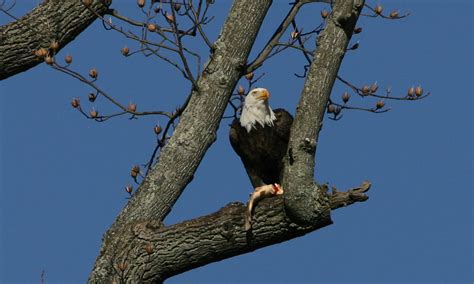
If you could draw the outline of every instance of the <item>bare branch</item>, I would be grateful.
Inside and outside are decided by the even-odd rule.
[[[383,9],[381,5],[378,5],[374,8],[367,4],[364,5],[364,6],[374,13],[370,14],[361,14],[362,16],[371,17],[380,17],[386,19],[395,20],[404,18],[409,16],[410,14],[409,12],[405,14],[401,15],[399,15],[399,12],[395,10],[391,12],[390,12],[388,16],[382,13]]]
[[[200,11],[201,13],[202,4],[202,0],[199,1],[198,7],[197,11],[195,10],[193,5],[192,4],[192,0],[190,0],[189,3],[190,8],[194,16],[193,22],[195,23],[198,30],[200,34],[207,46],[211,49],[213,49],[212,44],[206,35],[203,29],[201,24],[197,24],[204,22],[206,18],[207,10],[208,12],[209,5],[206,5],[203,13],[201,19],[199,19]]]
[[[172,27],[173,31],[173,35],[175,36],[175,41],[178,47],[178,54],[181,59],[183,65],[185,70],[186,78],[190,80],[195,90],[199,90],[197,83],[189,67],[186,56],[184,55],[184,51],[181,36],[177,33],[178,29],[175,10],[174,10],[171,2],[170,1],[170,6],[172,13],[173,20],[168,21]]]
[[[109,9],[104,13],[110,15],[118,19],[134,26],[141,27],[146,27],[148,23],[144,22],[138,21],[131,18],[123,15],[119,13],[117,9]],[[182,35],[187,35],[194,36],[195,34],[188,31],[178,30],[178,33]],[[174,31],[171,29],[160,27],[157,28],[162,32],[166,32],[171,33]]]
[[[102,20],[105,26],[106,26],[122,34],[127,38],[138,42],[143,45],[145,44],[156,47],[161,48],[177,53],[179,52],[175,43],[175,42],[170,39],[158,28],[156,29],[155,33],[159,34],[164,40],[164,42],[168,43],[176,47],[176,48],[163,44],[163,40],[161,43],[157,43],[147,40],[145,35],[143,35],[142,38],[130,31],[126,31],[122,28],[108,21],[100,14],[96,14],[97,17]],[[148,29],[143,29],[146,31]]]
[[[416,92],[414,87],[412,87],[414,91],[410,91],[411,87],[405,96],[401,96],[397,97],[391,95],[391,90],[389,87],[386,91],[386,95],[380,95],[376,94],[378,87],[374,87],[374,84],[370,86],[366,85],[361,88],[358,87],[348,81],[344,79],[338,75],[337,79],[349,87],[357,94],[362,97],[374,97],[383,99],[396,100],[418,100],[423,99],[431,95],[430,91],[429,93],[423,94],[423,90]]]
[[[172,116],[169,112],[159,111],[144,111],[140,112],[131,110],[122,104],[117,101],[110,95],[96,85],[92,79],[92,81],[86,78],[79,73],[65,66],[61,66],[55,62],[51,66],[56,70],[71,76],[84,83],[90,86],[98,92],[96,93],[103,96],[113,104],[123,111],[122,112],[115,114],[107,116],[103,116],[91,117],[84,113],[86,117],[95,119],[99,121],[104,121],[112,117],[113,117],[125,114],[130,114],[134,116],[155,115],[162,115],[171,118]]]
[[[332,187],[333,190],[330,196],[330,205],[333,210],[338,208],[347,206],[357,202],[362,202],[367,201],[368,197],[365,193],[369,190],[371,186],[371,182],[365,180],[360,186],[353,188],[349,189],[345,192],[339,192],[335,186]]]
[[[16,0],[12,1],[11,5],[9,6],[4,2],[7,0],[2,0],[0,3],[0,12],[4,13],[5,14],[9,17],[14,20],[19,20],[17,17],[10,12],[15,6],[16,4]]]
[[[261,66],[270,54],[274,47],[279,41],[281,37],[286,31],[286,30],[290,24],[296,16],[302,6],[307,3],[312,1],[298,1],[295,2],[285,18],[276,30],[273,35],[259,54],[256,59],[249,64],[248,65],[243,73],[246,74],[252,72]]]

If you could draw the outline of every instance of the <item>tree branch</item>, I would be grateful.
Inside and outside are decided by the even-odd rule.
[[[281,23],[273,35],[262,50],[254,61],[250,63],[244,72],[246,74],[252,72],[261,66],[268,57],[275,46],[278,44],[279,40],[298,13],[300,8],[305,4],[311,1],[304,0],[306,1],[297,1],[295,2],[285,18]]]
[[[364,181],[360,186],[350,189],[344,192],[338,191],[334,185],[332,188],[333,190],[330,197],[330,206],[332,210],[350,205],[357,202],[362,202],[366,201],[369,197],[365,194],[370,188],[372,184],[368,181]]]
[[[294,2],[292,7],[286,16],[276,30],[261,52],[258,54],[257,58],[252,61],[247,67],[243,73],[246,74],[252,72],[262,66],[265,60],[269,58],[274,47],[278,45],[279,41],[282,36],[286,31],[288,27],[294,20],[300,9],[303,5],[308,3],[315,2],[331,3],[331,0],[299,0]]]
[[[25,71],[43,62],[34,55],[34,51],[42,47],[47,49],[53,41],[57,42],[60,49],[73,40],[96,19],[95,15],[86,9],[82,1],[69,1],[52,0],[48,1],[44,1],[29,13],[17,21],[11,23],[0,27],[0,81],[21,72]],[[90,7],[98,14],[104,14],[108,7],[96,0]]]
[[[160,283],[170,277],[207,264],[238,255],[301,236],[331,224],[329,212],[330,208],[326,210],[324,216],[315,223],[308,225],[299,225],[293,222],[285,213],[283,198],[279,197],[263,199],[254,210],[252,230],[247,232],[244,228],[245,205],[239,202],[230,203],[215,213],[190,220],[167,227],[163,227],[159,221],[144,221],[130,224],[126,234],[122,235],[121,242],[117,244],[116,249],[117,253],[114,260],[114,267],[121,263],[125,263],[127,268],[123,272],[123,283],[133,278],[141,283]],[[370,188],[370,183],[364,183],[363,185],[347,192],[336,192],[332,194],[330,199],[331,209],[337,208],[368,199],[364,193]],[[356,193],[365,198],[352,198]]]
[[[316,49],[300,98],[291,131],[289,144],[283,172],[283,180],[282,184],[285,189],[285,205],[290,215],[294,217],[296,221],[304,223],[313,223],[318,222],[319,216],[326,210],[329,200],[324,190],[314,182],[315,155],[318,137],[323,121],[326,106],[340,66],[361,10],[364,4],[364,0],[353,0],[349,1],[336,1],[325,28],[317,39]]]

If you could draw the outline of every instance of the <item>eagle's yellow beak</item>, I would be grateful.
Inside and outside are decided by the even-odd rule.
[[[270,92],[269,94],[268,90],[264,89],[264,91],[263,89],[257,97],[258,100],[268,100],[270,96]]]

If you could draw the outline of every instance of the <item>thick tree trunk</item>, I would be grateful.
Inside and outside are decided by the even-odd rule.
[[[73,40],[96,19],[95,15],[85,7],[81,0],[71,1],[50,0],[44,1],[37,7],[19,20],[0,27],[0,80],[2,80],[33,67],[42,62],[42,60],[34,55],[34,51],[42,47],[47,49],[53,41],[58,42],[60,49]],[[102,15],[107,9],[107,6],[103,5],[100,1],[91,5],[91,9]]]
[[[300,222],[311,224],[317,222],[320,216],[325,216],[324,212],[328,210],[328,198],[322,189],[314,182],[315,155],[319,133],[322,125],[325,111],[332,88],[361,10],[364,4],[363,0],[336,1],[332,13],[327,21],[327,26],[317,39],[317,48],[304,85],[297,108],[295,118],[292,126],[283,175],[283,186],[285,190],[285,204],[290,215]]]

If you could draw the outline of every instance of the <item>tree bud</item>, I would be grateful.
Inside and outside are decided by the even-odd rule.
[[[370,90],[371,93],[375,93],[378,89],[378,86],[376,82],[375,83],[371,85]]]
[[[290,33],[292,34],[290,34],[292,39],[294,40],[298,38],[300,34],[297,30],[295,30]]]
[[[415,89],[412,85],[412,87],[408,89],[407,95],[410,97],[414,97],[415,93]]]
[[[384,8],[380,5],[378,5],[374,8],[374,12],[379,15],[382,13],[383,9]]]
[[[64,60],[66,63],[67,64],[71,64],[72,62],[72,56],[70,55],[66,55],[64,59]]]
[[[98,71],[94,68],[89,71],[89,76],[94,79],[96,79],[98,75]]]
[[[237,91],[239,96],[240,94],[241,96],[244,95],[245,91],[245,89],[241,86],[239,86]]]
[[[96,100],[97,96],[97,95],[93,93],[89,93],[88,98],[88,99],[90,102],[94,102]]]
[[[92,109],[89,114],[90,114],[90,117],[93,118],[97,118],[98,116],[98,111],[94,109]]]
[[[42,58],[46,56],[48,53],[48,51],[44,48],[39,48],[39,49],[35,51],[35,55]]]
[[[154,130],[155,134],[158,135],[161,133],[162,129],[159,125],[155,125]]]
[[[128,56],[129,52],[129,48],[126,46],[125,46],[121,49],[121,52],[124,56]]]
[[[80,103],[79,99],[75,98],[73,98],[71,102],[72,107],[74,108],[78,108],[80,105]]]
[[[133,186],[131,185],[126,185],[125,187],[125,191],[129,194],[131,195],[133,191]]]
[[[181,4],[179,3],[174,3],[173,5],[173,9],[177,12],[180,10],[181,6]]]
[[[417,86],[415,89],[415,94],[418,98],[419,97],[423,95],[423,90],[421,86]]]
[[[137,0],[137,5],[141,8],[143,8],[145,5],[145,0]]]
[[[378,101],[376,104],[376,109],[380,109],[384,107],[385,105],[384,101],[380,100],[382,101]]]
[[[167,21],[170,23],[173,23],[174,21],[175,20],[173,15],[171,14],[166,14],[166,16],[165,16]]]
[[[389,16],[391,17],[389,18],[398,18],[399,14],[398,11],[392,11]]]
[[[151,23],[147,25],[147,29],[151,32],[155,32],[157,28],[157,26],[155,24]]]
[[[249,73],[245,75],[245,76],[247,80],[251,81],[254,77],[254,73],[252,72]]]
[[[324,20],[325,19],[329,16],[329,12],[326,10],[322,10],[321,12],[321,16]]]
[[[57,41],[53,41],[50,45],[50,49],[54,51],[57,51],[59,48],[59,43]]]
[[[345,92],[344,93],[342,97],[343,102],[346,103],[349,101],[350,97],[349,93]]]
[[[358,49],[359,45],[359,42],[357,42],[351,46],[350,49],[350,50],[354,50]]]
[[[366,95],[370,93],[370,87],[368,85],[365,85],[364,87],[363,85],[362,92],[365,96]]]
[[[92,4],[93,0],[83,0],[83,4],[86,6],[90,6]]]
[[[354,30],[354,34],[358,34],[362,32],[363,28],[362,30],[362,27],[356,27]]]
[[[131,112],[135,112],[137,108],[137,105],[134,103],[129,103],[128,108],[127,106],[127,110]]]
[[[335,113],[336,110],[336,106],[332,104],[328,105],[327,109],[327,113]]]
[[[136,178],[138,175],[140,171],[140,167],[138,165],[134,165],[131,170],[130,174],[132,178]]]
[[[46,56],[45,59],[46,64],[51,65],[55,62],[54,61],[53,57],[49,56]]]

